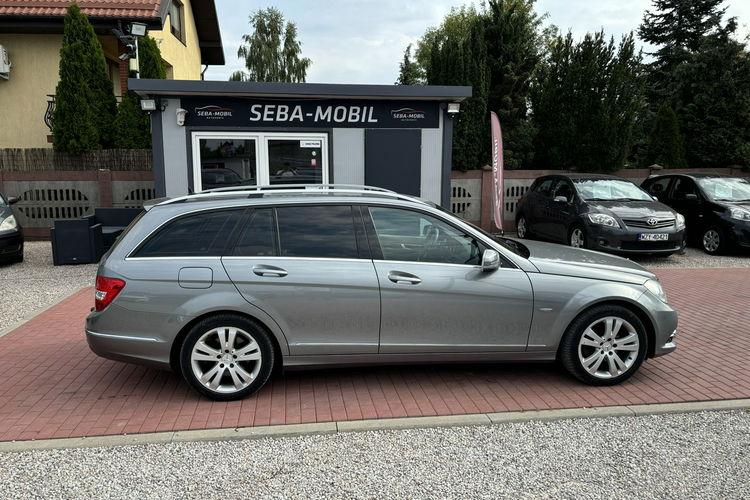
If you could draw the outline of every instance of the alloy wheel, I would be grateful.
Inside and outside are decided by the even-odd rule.
[[[577,248],[583,248],[585,244],[585,236],[581,228],[576,227],[572,230],[570,238],[570,246]]]
[[[721,243],[721,237],[717,230],[713,229],[708,229],[703,236],[703,246],[705,251],[709,253],[713,253],[717,252],[720,247]]]
[[[616,316],[606,316],[595,321],[586,328],[581,336],[578,347],[578,357],[582,367],[591,375],[599,379],[609,379],[618,377],[630,370],[638,358],[640,343],[637,331],[628,321]]]
[[[255,380],[259,373],[263,362],[260,347],[251,334],[239,328],[226,326],[212,329],[203,334],[193,346],[190,355],[191,368],[194,375],[201,384],[212,391],[223,393],[234,393],[246,388]]]
[[[527,223],[524,216],[518,219],[517,229],[517,236],[522,239],[526,238],[527,236]]]

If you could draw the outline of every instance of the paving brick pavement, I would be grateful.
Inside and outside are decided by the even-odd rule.
[[[750,269],[667,269],[657,271],[680,318],[677,352],[645,363],[634,377],[619,386],[604,388],[584,386],[552,364],[443,365],[363,368],[299,372],[274,377],[260,393],[245,400],[225,403],[213,402],[196,395],[176,374],[102,359],[90,352],[83,335],[83,321],[93,302],[92,289],[83,289],[0,339],[0,441],[72,437],[132,433],[402,417],[713,400],[750,397],[750,289]]]

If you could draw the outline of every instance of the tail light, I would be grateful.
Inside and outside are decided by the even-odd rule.
[[[126,285],[125,281],[119,279],[107,278],[101,276],[97,276],[96,281],[95,304],[95,311],[101,311],[108,306]]]

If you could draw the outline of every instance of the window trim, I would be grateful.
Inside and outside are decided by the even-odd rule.
[[[270,185],[270,176],[268,172],[268,164],[269,160],[268,145],[268,140],[321,140],[321,184],[328,184],[330,176],[329,139],[329,134],[325,132],[269,132],[253,131],[247,132],[217,131],[192,131],[191,135],[193,192],[198,193],[202,191],[200,147],[200,139],[227,139],[254,140],[256,156],[256,177],[257,185]]]

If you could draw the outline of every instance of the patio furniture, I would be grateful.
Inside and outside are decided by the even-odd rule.
[[[102,224],[91,225],[88,218],[69,220],[54,220],[54,226],[50,231],[54,266],[62,265],[90,263],[98,262],[104,252],[102,241]]]
[[[103,248],[105,252],[113,245],[117,238],[123,231],[143,210],[139,208],[96,208],[93,215],[85,217],[89,222],[90,225],[100,224],[102,228],[102,238]]]

